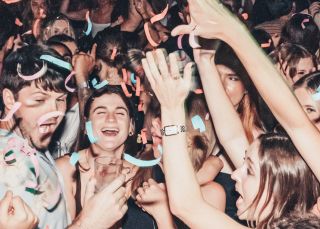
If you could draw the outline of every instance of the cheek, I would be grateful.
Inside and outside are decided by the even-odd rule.
[[[244,95],[245,91],[244,87],[243,86],[240,82],[237,82],[233,83],[228,83],[225,87],[226,92],[231,101],[232,101],[233,105],[238,105],[241,101]]]

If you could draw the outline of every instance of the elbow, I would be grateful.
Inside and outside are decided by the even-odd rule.
[[[181,219],[185,218],[186,217],[185,215],[187,211],[185,210],[186,208],[186,206],[184,206],[183,201],[171,200],[170,199],[169,204],[171,213],[177,217]],[[186,202],[185,200],[184,202]]]

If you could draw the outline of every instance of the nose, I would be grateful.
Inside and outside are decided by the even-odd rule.
[[[116,121],[116,117],[114,113],[112,112],[108,112],[106,115],[105,120],[109,122],[115,122]]]

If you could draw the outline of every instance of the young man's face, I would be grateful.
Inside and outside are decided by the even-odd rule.
[[[39,127],[38,122],[39,118],[45,114],[52,112],[58,111],[64,114],[66,111],[66,103],[67,95],[66,93],[51,91],[46,91],[40,87],[36,87],[34,82],[29,86],[25,87],[18,92],[18,102],[21,102],[22,105],[15,115],[16,118],[21,119],[19,123],[19,127],[24,138],[28,140],[30,144],[40,151],[45,151],[50,143],[52,136],[54,132],[62,120],[64,116],[59,116],[53,117],[47,120],[41,125]],[[43,129],[45,129],[45,134],[43,130]]]

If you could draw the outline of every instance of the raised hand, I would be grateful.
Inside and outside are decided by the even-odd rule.
[[[137,204],[141,207],[147,212],[154,217],[160,229],[163,225],[163,228],[167,228],[174,227],[173,224],[172,217],[169,206],[167,194],[165,184],[156,182],[152,179],[149,179],[148,182],[144,182],[142,187],[137,189],[138,195],[136,196]],[[166,224],[162,223],[166,221]]]
[[[95,43],[92,47],[91,51],[90,51],[87,53],[81,52],[73,56],[72,63],[75,73],[75,77],[78,85],[79,84],[83,82],[86,82],[89,75],[92,72],[96,65],[96,52],[97,46]]]
[[[167,64],[166,59],[162,50],[158,49],[155,51],[151,51],[146,53],[146,59],[142,59],[142,64],[146,75],[162,107],[170,109],[179,106],[183,105],[186,98],[189,92],[191,85],[192,63],[188,63],[185,67],[183,77],[181,75],[179,71],[178,63],[175,54],[171,53],[169,56],[169,65]]]
[[[223,40],[234,31],[229,27],[232,25],[238,27],[242,25],[236,16],[232,15],[218,0],[188,0],[190,10],[191,22],[187,25],[181,25],[177,27],[172,31],[172,35],[175,36],[181,34],[189,34],[193,31],[194,35],[209,39],[217,38]]]
[[[32,211],[28,206],[21,198],[17,196],[13,197],[13,195],[11,191],[7,191],[4,197],[0,202],[0,229],[16,228],[17,229],[32,229],[36,227],[38,220],[37,218]]]

